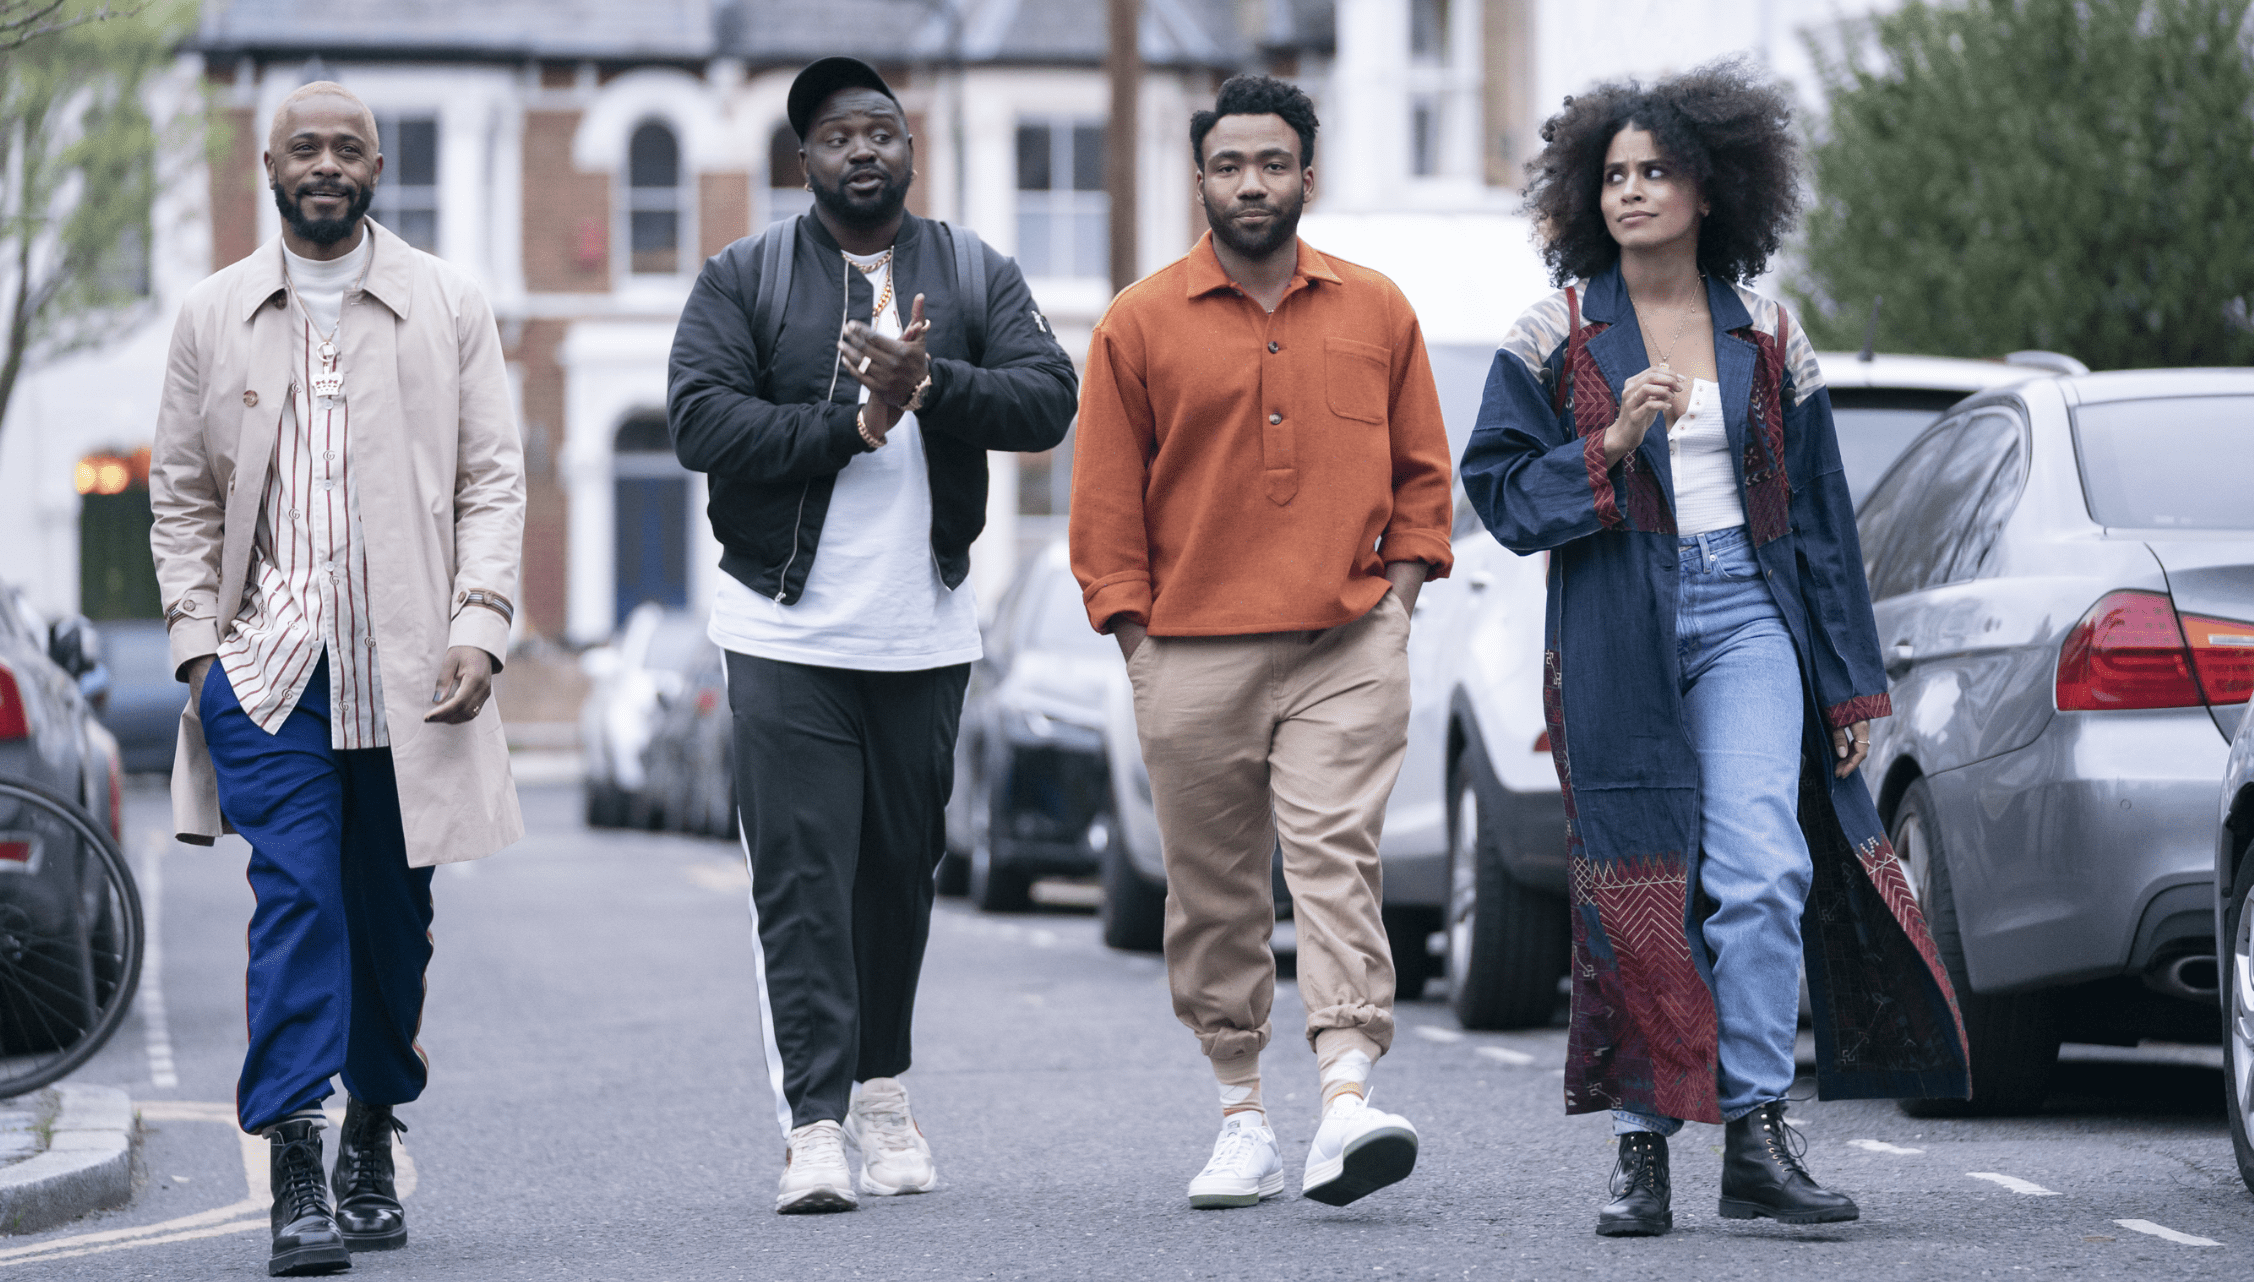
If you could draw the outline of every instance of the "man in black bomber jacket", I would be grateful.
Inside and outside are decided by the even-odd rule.
[[[910,1032],[968,669],[980,652],[968,550],[985,523],[988,450],[1040,451],[1057,445],[1076,411],[1076,374],[1012,262],[961,231],[905,213],[914,149],[898,102],[875,70],[847,57],[809,65],[790,89],[788,115],[800,138],[815,212],[733,245],[707,262],[679,322],[669,370],[669,423],[679,460],[709,477],[709,519],[724,550],[709,632],[726,653],[741,825],[751,872],[765,1060],[787,1149],[776,1204],[781,1213],[853,1210],[859,1197],[924,1192],[936,1187],[935,1166],[899,1078],[910,1064]],[[857,1190],[843,1148],[850,1140],[864,1159]]]

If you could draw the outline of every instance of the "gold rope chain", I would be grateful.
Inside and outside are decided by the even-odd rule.
[[[877,324],[884,311],[891,308],[894,295],[892,275],[888,270],[883,288],[872,309],[872,328]],[[874,262],[864,265],[858,262],[852,264],[866,276],[872,275],[878,270],[888,268],[893,256],[893,250],[889,249]]]

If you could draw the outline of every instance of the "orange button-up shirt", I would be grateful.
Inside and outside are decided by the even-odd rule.
[[[1452,565],[1449,448],[1432,375],[1414,311],[1383,275],[1300,246],[1297,270],[1273,314],[1228,279],[1207,235],[1183,258],[1123,291],[1094,331],[1081,390],[1069,528],[1072,565],[1097,630],[1122,614],[1161,636],[1237,635],[1330,628],[1360,618],[1388,591],[1384,563],[1421,560],[1440,578]]]

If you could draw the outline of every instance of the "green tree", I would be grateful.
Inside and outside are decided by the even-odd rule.
[[[196,12],[190,0],[167,0],[121,16],[82,0],[60,6],[11,4],[38,18],[32,37],[0,54],[0,429],[17,380],[28,364],[100,342],[141,315],[148,304],[148,261],[159,135],[143,100],[151,80],[167,67]]]
[[[1874,296],[1884,296],[1876,337],[1882,350],[1990,357],[2026,347],[2066,351],[2096,368],[2237,364],[2254,358],[2254,338],[2225,312],[2254,288],[2254,66],[2250,66],[2248,0],[1972,0],[1948,7],[1914,0],[1899,11],[1854,25],[1836,53],[1811,41],[1830,111],[1811,150],[1815,199],[1807,219],[1805,263],[1792,290],[1819,345],[1859,347]]]

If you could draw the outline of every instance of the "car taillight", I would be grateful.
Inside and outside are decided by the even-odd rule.
[[[2199,678],[2209,701],[2215,704],[2246,703],[2254,694],[2254,624],[2187,614],[2180,617]]]
[[[0,740],[18,740],[28,738],[30,734],[26,710],[15,675],[6,665],[0,663]]]
[[[2072,629],[2062,646],[2057,668],[2056,699],[2060,710],[2153,709],[2200,706],[2202,683],[2213,703],[2244,702],[2254,681],[2254,626],[2193,616],[2180,618],[2167,594],[2123,589],[2103,596]]]

